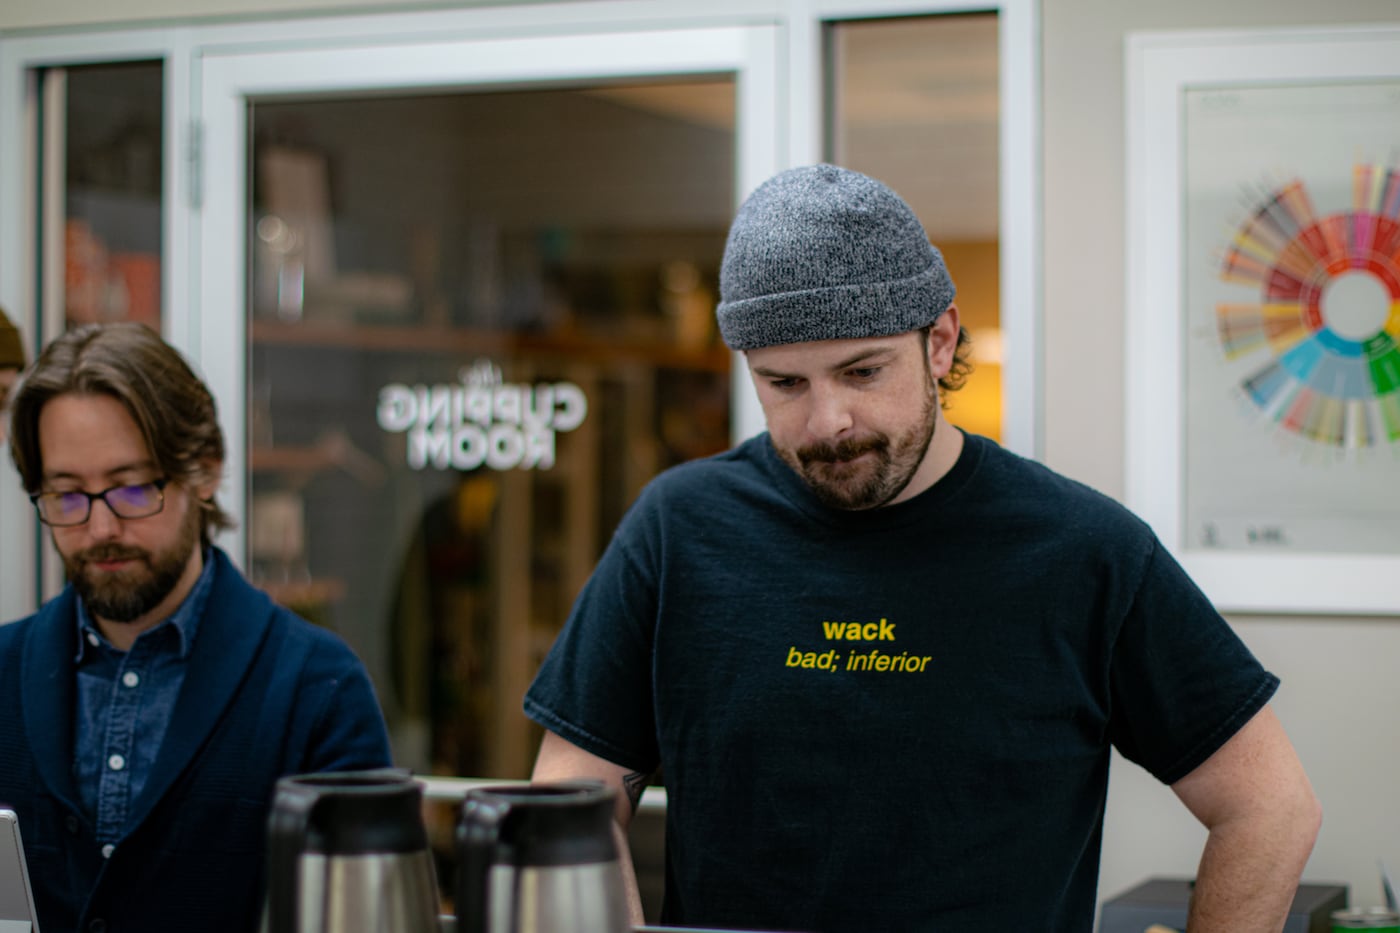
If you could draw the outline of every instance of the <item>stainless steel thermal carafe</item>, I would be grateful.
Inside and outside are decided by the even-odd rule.
[[[437,933],[439,892],[421,809],[422,788],[405,769],[381,769],[369,771],[295,775],[278,780],[269,821],[269,866],[266,930],[270,933]]]
[[[613,829],[614,793],[600,783],[577,782],[473,788],[466,793],[458,825],[459,873],[456,894],[457,933],[630,933],[631,929]]]

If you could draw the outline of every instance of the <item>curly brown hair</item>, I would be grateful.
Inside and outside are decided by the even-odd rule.
[[[948,405],[947,394],[962,388],[975,368],[971,360],[972,343],[970,335],[965,327],[960,326],[957,342],[954,352],[954,359],[948,373],[938,380],[940,392],[940,405],[946,409]],[[927,350],[932,324],[919,330],[925,351]]]

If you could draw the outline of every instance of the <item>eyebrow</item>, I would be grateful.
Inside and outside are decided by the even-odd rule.
[[[876,346],[860,352],[829,367],[829,372],[837,372],[869,361],[873,358],[894,352],[895,348],[891,346]],[[766,378],[792,378],[796,376],[765,366],[757,366],[752,369],[757,374]]]
[[[122,474],[137,473],[147,470],[152,470],[156,468],[154,461],[146,460],[118,466],[107,470],[101,474],[104,481],[118,476]],[[81,480],[85,478],[78,473],[65,471],[50,471],[46,469],[42,474],[42,479],[47,481],[60,480]]]

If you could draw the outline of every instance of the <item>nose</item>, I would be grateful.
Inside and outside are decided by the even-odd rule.
[[[91,504],[86,530],[91,537],[101,540],[109,540],[116,537],[121,532],[121,520],[111,509],[104,499],[96,499]]]
[[[813,437],[819,439],[830,439],[838,437],[852,428],[853,420],[849,403],[844,394],[837,387],[814,384],[809,394],[810,406],[807,428]]]

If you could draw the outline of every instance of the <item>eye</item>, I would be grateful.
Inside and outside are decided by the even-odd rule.
[[[861,367],[848,370],[848,375],[852,378],[858,381],[867,381],[876,377],[881,371],[881,367]]]
[[[46,502],[42,511],[62,521],[82,514],[87,511],[89,500],[86,494],[76,491],[59,491],[46,494],[41,498]]]
[[[78,491],[60,491],[53,494],[53,500],[63,512],[79,511],[86,507],[89,498],[85,493]]]
[[[122,507],[142,509],[150,507],[160,499],[160,491],[154,484],[146,483],[121,486],[109,491],[108,495],[110,499],[115,499]]]
[[[775,389],[784,391],[793,389],[799,384],[800,380],[796,377],[782,377],[769,379],[769,384]]]

